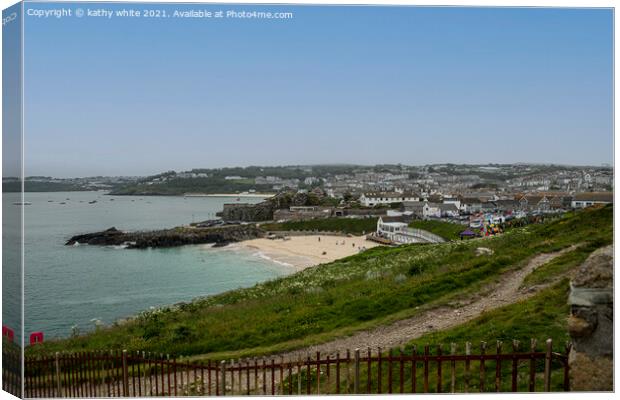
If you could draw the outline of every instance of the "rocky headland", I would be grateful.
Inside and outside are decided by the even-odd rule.
[[[113,227],[103,231],[77,235],[70,238],[65,244],[69,245],[82,244],[112,246],[124,246],[135,249],[173,247],[192,244],[207,244],[212,243],[218,246],[224,246],[230,243],[265,237],[265,232],[253,225],[227,225],[227,226],[203,228],[187,227],[179,227],[168,229],[150,231],[130,232],[124,232]]]

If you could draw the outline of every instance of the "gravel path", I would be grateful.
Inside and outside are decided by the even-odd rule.
[[[351,336],[337,339],[329,342],[275,355],[278,357],[282,356],[287,360],[297,360],[300,356],[304,359],[309,352],[313,356],[318,350],[323,354],[334,354],[355,348],[366,349],[370,346],[373,350],[379,347],[386,349],[402,346],[412,340],[430,332],[448,329],[471,320],[479,316],[484,312],[494,309],[531,297],[546,286],[519,289],[525,278],[538,267],[575,248],[573,246],[557,252],[540,254],[531,258],[525,267],[507,273],[500,277],[500,282],[485,290],[485,294],[461,300],[453,307],[442,306],[425,311],[414,317],[401,320],[391,324],[356,333]]]

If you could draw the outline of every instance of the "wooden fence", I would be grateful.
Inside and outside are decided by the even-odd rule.
[[[18,397],[21,397],[22,381],[22,355],[21,348],[13,343],[8,341],[3,337],[2,348],[2,390],[12,394]]]
[[[470,343],[465,344],[464,353],[457,353],[457,346],[453,343],[447,352],[442,346],[426,346],[420,351],[415,348],[406,351],[356,350],[324,355],[318,353],[294,359],[274,358],[260,358],[218,361],[191,361],[143,352],[90,352],[66,354],[58,353],[48,357],[26,357],[25,362],[25,397],[123,397],[205,395],[213,396],[234,395],[289,395],[398,393],[557,391],[569,389],[568,374],[568,345],[562,353],[554,352],[549,338],[543,351],[536,350],[536,341],[532,340],[527,352],[520,351],[519,342],[512,342],[512,352],[504,353],[501,341],[490,352],[485,342],[473,351]]]

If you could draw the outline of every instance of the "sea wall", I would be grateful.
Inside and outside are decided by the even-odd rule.
[[[579,269],[571,282],[571,289],[569,300],[571,312],[568,322],[568,327],[572,343],[572,348],[569,356],[571,391],[613,391],[613,246],[608,246],[594,252]]]

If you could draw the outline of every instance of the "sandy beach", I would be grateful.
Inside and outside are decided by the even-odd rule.
[[[241,242],[241,245],[257,250],[265,256],[278,262],[288,264],[299,270],[320,264],[329,262],[352,255],[357,254],[363,248],[367,249],[373,247],[380,245],[379,244],[366,240],[364,236],[352,237],[342,237],[332,236],[312,235],[310,236],[291,236],[288,240],[278,239],[271,240],[262,238]]]

